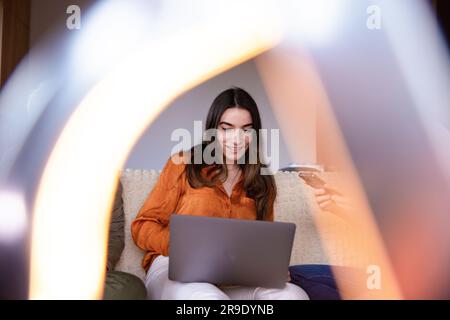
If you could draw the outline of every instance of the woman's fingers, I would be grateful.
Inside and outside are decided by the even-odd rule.
[[[332,200],[328,200],[326,201],[325,201],[321,203],[319,203],[320,208],[324,209],[333,204],[333,201]]]
[[[328,211],[337,214],[341,215],[343,213],[351,212],[353,209],[349,202],[347,198],[339,194],[334,194],[333,189],[329,188],[326,183],[322,188],[318,189],[314,189],[315,198],[318,205],[321,210]]]
[[[334,195],[330,198],[334,201],[339,204],[345,205],[349,205],[349,204],[346,198],[343,197],[338,195]]]
[[[315,189],[314,192],[316,196],[322,195],[326,194],[326,190],[324,189]]]
[[[339,207],[345,208],[349,206],[349,204],[348,200],[344,197],[340,195],[335,194],[331,194],[325,189],[327,188],[322,188],[320,189],[315,189],[314,192],[316,199],[316,201],[320,208],[325,210],[332,209],[336,206]],[[324,187],[328,186],[324,185]]]
[[[319,204],[326,201],[331,200],[331,196],[329,195],[323,195],[319,196],[316,196],[316,200]]]

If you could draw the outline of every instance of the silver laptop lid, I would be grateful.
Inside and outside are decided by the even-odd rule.
[[[274,288],[283,288],[287,280],[287,275],[296,226],[292,223],[247,220],[173,214],[170,221],[169,266],[169,279],[182,282],[206,282],[215,284],[230,285],[255,286]]]

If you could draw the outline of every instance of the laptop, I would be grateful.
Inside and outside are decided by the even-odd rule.
[[[172,214],[170,221],[169,264],[169,279],[181,282],[206,282],[218,285],[233,286],[233,285],[272,288],[283,288],[287,281],[287,275],[296,227],[293,223],[276,222],[207,217],[177,214]]]

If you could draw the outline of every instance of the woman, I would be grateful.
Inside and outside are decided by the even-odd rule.
[[[231,88],[219,94],[213,102],[206,119],[205,133],[212,135],[211,139],[207,139],[187,152],[172,156],[166,164],[158,181],[132,224],[132,235],[137,246],[146,251],[142,264],[147,273],[145,282],[149,299],[308,299],[307,295],[299,286],[289,283],[282,289],[270,289],[258,287],[221,287],[208,283],[184,283],[168,280],[169,232],[169,222],[171,213],[194,215],[200,214],[215,217],[273,221],[273,206],[276,195],[276,188],[273,176],[260,174],[264,167],[259,158],[257,135],[253,134],[262,128],[257,104],[247,92],[239,88]]]

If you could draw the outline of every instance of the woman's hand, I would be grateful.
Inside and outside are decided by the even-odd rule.
[[[315,189],[314,191],[314,195],[315,193],[317,203],[321,209],[326,210],[330,208],[333,202],[332,197],[331,195],[327,193],[325,189]]]
[[[331,194],[327,191],[328,185],[324,184],[324,188],[319,189],[315,189],[314,192],[318,206],[323,210],[331,212],[338,215],[343,216],[347,215],[352,209],[346,198],[341,195],[335,194]]]
[[[289,270],[287,275],[288,277],[287,278],[287,282],[291,282],[291,279],[290,272]]]

